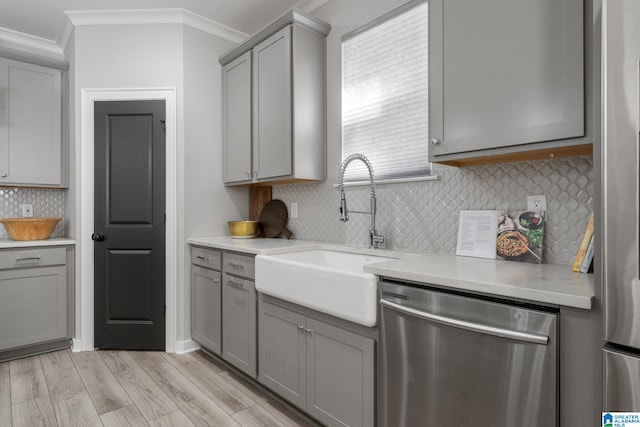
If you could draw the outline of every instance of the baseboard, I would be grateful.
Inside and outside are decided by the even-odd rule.
[[[192,340],[187,340],[185,341],[177,341],[175,347],[175,353],[178,354],[184,354],[196,351],[200,349],[200,346],[196,341]]]
[[[71,348],[72,352],[94,351],[96,349],[92,346],[85,346],[82,340],[74,338],[72,338],[72,344]]]

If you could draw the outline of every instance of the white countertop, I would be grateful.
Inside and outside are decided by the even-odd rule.
[[[409,257],[386,262],[366,265],[364,270],[373,274],[386,277],[435,285],[460,290],[475,292],[502,297],[513,298],[557,305],[586,309],[590,309],[594,295],[594,274],[574,273],[569,265],[546,264],[536,264],[465,257],[444,253],[426,253],[413,257]]]
[[[9,248],[39,247],[48,246],[58,246],[75,245],[75,240],[68,238],[51,238],[53,239],[39,240],[20,241],[16,241],[9,239],[0,239],[0,249]]]
[[[300,240],[289,240],[281,238],[265,238],[237,239],[230,236],[224,236],[220,237],[194,238],[187,239],[188,244],[224,250],[241,252],[258,255],[259,254],[264,254],[288,252],[303,249],[316,248],[321,244],[317,242]]]
[[[261,238],[249,239],[235,239],[228,236],[221,237],[193,238],[186,240],[189,244],[224,250],[242,252],[252,254],[272,254],[314,249],[323,249],[347,251],[393,257],[399,259],[373,264],[369,264],[364,267],[365,272],[385,277],[501,297],[519,299],[542,303],[586,309],[591,309],[594,293],[594,274],[574,273],[569,265],[546,264],[535,264],[457,256],[453,254],[432,252],[419,254],[398,250],[382,250],[311,241]]]

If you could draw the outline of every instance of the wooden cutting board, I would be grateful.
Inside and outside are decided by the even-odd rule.
[[[286,226],[288,219],[288,211],[285,203],[281,200],[276,199],[266,203],[261,212],[259,221],[263,231],[264,237],[273,238],[280,236],[282,234],[289,240],[293,234]]]

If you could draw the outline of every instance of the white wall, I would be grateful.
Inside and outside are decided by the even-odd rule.
[[[76,27],[73,38],[75,77],[73,83],[73,97],[76,108],[73,119],[77,144],[81,134],[81,92],[87,89],[116,89],[175,88],[177,95],[176,142],[176,156],[166,161],[176,167],[177,219],[177,239],[176,266],[177,270],[176,299],[176,341],[189,347],[190,334],[188,246],[183,242],[189,237],[224,233],[225,220],[246,216],[248,212],[247,190],[227,190],[223,187],[220,155],[222,151],[220,98],[221,86],[220,67],[216,58],[231,47],[230,42],[180,24],[148,24],[143,25],[101,25]],[[75,236],[78,242],[77,250],[81,253],[84,245],[93,244],[88,236]],[[92,220],[88,214],[78,212],[75,229],[80,230],[80,222]],[[76,163],[82,158],[82,148],[79,144],[76,148]]]
[[[221,67],[217,58],[236,45],[190,27],[184,27],[184,160],[178,163],[178,174],[184,176],[184,188],[179,194],[179,206],[183,209],[185,238],[228,234],[226,221],[248,217],[249,205],[248,189],[244,188],[225,188],[223,183],[222,162],[222,134]],[[184,286],[184,293],[178,295],[178,307],[185,307],[183,330],[178,332],[179,337],[190,337],[190,286]],[[185,254],[183,281],[186,285],[190,282],[189,259],[189,249],[182,239],[182,250]]]

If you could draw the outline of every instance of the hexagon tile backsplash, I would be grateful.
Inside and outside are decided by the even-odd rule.
[[[65,228],[64,219],[64,191],[57,189],[12,188],[10,187],[0,187],[0,218],[17,218],[22,216],[20,205],[25,204],[32,204],[34,217],[50,217],[63,218],[63,221],[59,222],[53,232],[51,237],[63,237]],[[0,225],[0,239],[6,239],[8,236],[4,227]]]
[[[435,173],[441,179],[434,181],[376,185],[378,200],[377,228],[387,235],[387,247],[398,249],[409,249],[455,253],[459,211],[468,209],[513,210],[525,210],[527,195],[544,194],[547,198],[547,207],[543,257],[545,263],[572,264],[590,214],[593,210],[593,162],[590,156],[457,168],[434,165]],[[287,203],[298,202],[298,218],[289,218],[289,227],[298,239],[357,245],[368,245],[369,215],[351,215],[349,223],[339,221],[339,192],[333,185],[338,177],[330,177],[325,183],[288,184],[273,186],[273,199],[281,199]],[[345,188],[350,210],[369,210],[369,189],[365,186]]]

